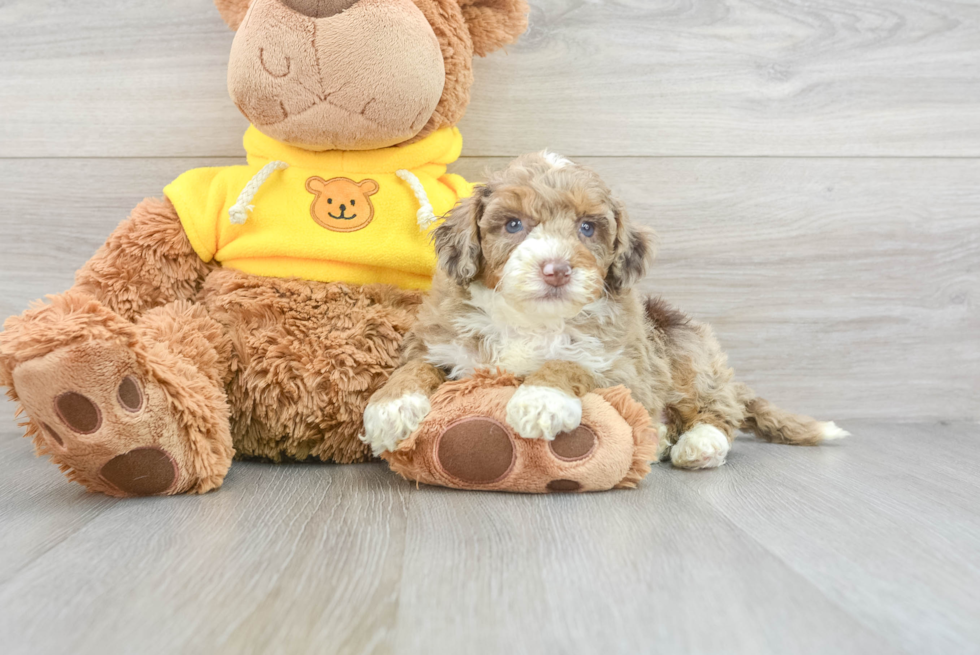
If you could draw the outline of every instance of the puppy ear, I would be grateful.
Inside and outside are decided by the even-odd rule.
[[[471,36],[475,54],[482,57],[506,45],[514,42],[527,29],[529,8],[525,0],[459,0],[460,6]]]
[[[476,277],[482,265],[482,254],[478,224],[483,212],[486,198],[491,194],[487,187],[480,185],[475,188],[472,195],[460,201],[446,217],[444,221],[434,232],[433,240],[440,267],[460,285],[466,285]]]
[[[213,0],[222,17],[232,30],[237,30],[244,18],[250,4],[251,0]]]
[[[606,275],[606,287],[613,292],[621,292],[629,289],[638,281],[644,277],[655,255],[653,231],[647,228],[632,225],[622,203],[614,200],[614,216],[617,226],[617,230],[613,262]]]

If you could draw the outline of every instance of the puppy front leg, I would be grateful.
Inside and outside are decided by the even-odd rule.
[[[421,360],[410,360],[394,371],[384,386],[373,394],[364,412],[364,433],[361,440],[371,446],[374,456],[395,449],[399,443],[416,430],[431,408],[429,397],[445,380],[444,373],[430,364]]]
[[[526,378],[509,401],[507,407],[507,421],[523,438],[530,439],[542,438],[551,441],[559,433],[573,430],[581,424],[582,410],[581,397],[595,388],[594,376],[580,365],[565,361],[551,361]]]

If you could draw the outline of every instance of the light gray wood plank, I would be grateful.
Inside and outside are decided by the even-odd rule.
[[[80,486],[67,484],[59,470],[44,459],[37,459],[28,440],[20,438],[23,432],[16,426],[13,403],[0,399],[0,586],[47,552],[59,546],[62,542],[94,520],[117,501],[101,495],[88,494]]]
[[[5,653],[130,653],[217,652],[238,653],[391,652],[393,644],[386,627],[392,625],[397,606],[405,528],[405,501],[410,490],[382,466],[276,465],[236,463],[221,491],[206,495],[118,501],[0,583],[0,623]],[[6,518],[10,513],[44,512],[46,508],[18,489],[4,489],[0,501],[3,532],[20,527]],[[77,523],[86,515],[86,504],[69,498],[81,492],[63,480],[49,482],[45,493],[63,496],[59,516],[78,514]],[[38,516],[29,536],[38,546],[59,536],[50,521]],[[20,462],[3,463],[4,475]]]
[[[928,457],[922,443],[937,444],[932,453],[955,452],[977,442],[977,424],[898,426],[867,422],[852,425],[856,437],[826,448],[791,448],[739,439],[727,465],[717,471],[685,472],[658,465],[638,491],[540,497],[458,492],[408,484],[378,465],[343,466],[235,464],[224,488],[207,496],[113,501],[66,536],[41,516],[23,541],[36,544],[37,555],[0,580],[0,628],[6,653],[66,652],[97,653],[199,651],[217,652],[566,653],[861,653],[980,653],[975,617],[980,610],[980,513],[966,501],[978,488],[971,457]],[[18,517],[55,510],[85,518],[91,497],[71,489],[45,461],[9,456],[29,449],[25,440],[0,458],[0,480],[33,475],[39,494],[0,487],[0,535],[22,527]],[[20,547],[2,539],[0,562]],[[14,434],[6,421],[0,435],[8,441]],[[9,418],[9,405],[0,406],[0,417]],[[37,502],[60,495],[58,503]]]
[[[726,0],[682,3],[623,0],[612,2],[532,0],[531,31],[503,57],[476,63],[477,86],[462,130],[469,139],[468,155],[504,155],[548,147],[576,156],[717,156],[721,155],[866,156],[977,156],[980,143],[980,59],[975,48],[980,39],[980,5],[946,0],[901,0],[885,3],[855,0],[802,2]]]
[[[531,29],[521,42],[476,64],[476,82],[469,111],[462,124],[469,156],[509,155],[550,146],[573,155],[871,155],[980,156],[980,80],[980,5],[950,0],[900,0],[883,4],[855,0],[806,2],[725,0],[681,4],[635,0],[608,2],[532,0]],[[55,0],[12,0],[0,6],[0,117],[0,153],[6,156],[191,156],[236,155],[245,123],[225,93],[225,70],[232,37],[208,0],[174,0],[164,3],[138,3],[115,0],[68,3]]]
[[[980,425],[920,427],[861,423],[851,426],[856,436],[836,446],[811,449],[777,448],[751,441],[736,443],[735,458],[716,475],[683,475],[678,470],[669,472],[788,565],[821,589],[824,594],[867,626],[912,653],[980,653],[980,519],[976,457]]]
[[[23,310],[28,303],[47,294],[60,292],[72,286],[75,271],[97,251],[112,231],[144,197],[163,197],[163,188],[184,171],[197,167],[239,164],[245,162],[243,157],[179,159],[162,158],[101,160],[77,159],[0,160],[0,175],[7,174],[0,197],[0,224],[5,231],[0,248],[0,320]]]
[[[411,496],[406,560],[396,636],[401,652],[423,655],[439,644],[439,652],[534,653],[824,653],[899,652],[793,577],[766,551],[731,526],[722,514],[710,511],[696,495],[684,492],[682,484],[655,471],[640,492],[623,491],[585,497],[540,497],[469,494],[433,489]]]
[[[980,418],[980,314],[976,297],[980,279],[980,160],[959,160],[640,158],[587,158],[625,200],[634,219],[654,227],[660,234],[660,255],[641,291],[661,294],[716,329],[740,375],[761,394],[789,408],[829,418],[875,417],[897,422],[929,418]],[[0,318],[23,311],[30,300],[70,287],[72,276],[139,199],[156,193],[183,169],[239,161],[232,159],[152,159],[148,160],[0,160],[0,175],[9,190],[0,200]],[[504,165],[505,159],[465,159],[455,167],[472,179],[481,179],[484,168]],[[55,175],[72,194],[53,192],[48,181]]]
[[[0,153],[5,156],[156,156],[182,154],[237,154],[246,122],[227,96],[226,68],[233,34],[223,23],[211,0],[171,0],[163,3],[93,0],[81,3],[56,0],[14,0],[0,5],[0,58],[6,62],[0,75]]]

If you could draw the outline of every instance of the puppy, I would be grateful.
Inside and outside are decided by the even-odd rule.
[[[631,223],[623,206],[594,171],[548,152],[520,157],[458,204],[433,234],[439,265],[432,289],[403,345],[402,365],[372,398],[365,411],[363,440],[377,453],[392,449],[415,430],[430,409],[428,398],[446,379],[458,379],[479,369],[499,367],[524,378],[507,407],[507,421],[523,439],[551,439],[580,425],[582,396],[593,389],[624,384],[661,427],[661,457],[684,469],[712,468],[724,463],[737,429],[748,429],[767,441],[807,445],[848,435],[836,425],[785,412],[762,399],[736,380],[709,326],[695,322],[660,299],[643,299],[632,289],[653,259],[652,232]]]

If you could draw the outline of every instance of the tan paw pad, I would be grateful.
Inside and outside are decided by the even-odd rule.
[[[552,492],[575,492],[581,490],[582,486],[579,482],[573,480],[561,479],[553,480],[547,484],[546,488]]]
[[[82,394],[72,391],[60,394],[55,400],[55,410],[61,420],[74,431],[81,434],[91,434],[97,431],[102,423],[102,415],[97,405],[91,400]]]
[[[583,459],[589,456],[595,449],[598,443],[597,435],[588,427],[583,425],[570,432],[559,433],[549,444],[551,451],[558,459],[569,462]]]
[[[133,376],[127,376],[122,381],[119,386],[117,393],[117,398],[121,406],[128,411],[135,413],[139,411],[143,404],[143,396],[141,388],[139,384]]]
[[[515,461],[515,450],[513,440],[508,429],[497,421],[483,417],[477,417],[461,420],[451,425],[440,435],[436,448],[436,461],[447,474],[464,483],[477,484],[487,484],[499,481],[511,471]]]

